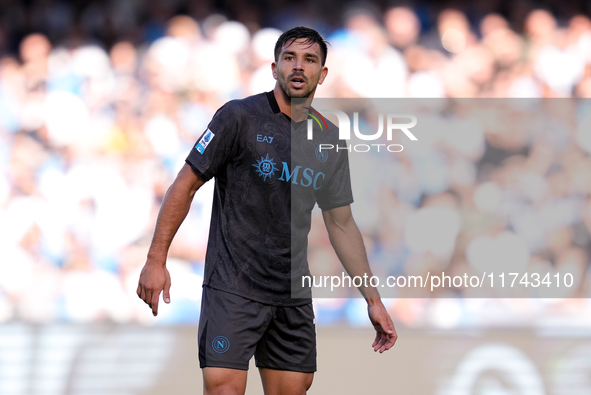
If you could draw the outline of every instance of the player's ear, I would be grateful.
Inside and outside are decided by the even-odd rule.
[[[273,61],[271,65],[273,77],[276,81],[278,77],[277,76],[277,64],[274,62]]]
[[[318,82],[319,85],[321,85],[325,79],[328,73],[328,68],[325,66],[324,65],[321,71],[321,75],[320,78]]]

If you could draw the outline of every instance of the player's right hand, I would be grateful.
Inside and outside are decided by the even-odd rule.
[[[170,303],[170,290],[171,282],[170,275],[165,265],[152,263],[149,259],[141,270],[137,291],[138,296],[151,308],[154,316],[157,316],[159,298],[162,291],[164,292],[163,297],[165,303]]]
[[[390,349],[395,343],[398,337],[396,330],[390,316],[381,301],[368,307],[369,318],[376,331],[376,337],[372,345],[374,351],[382,353]]]

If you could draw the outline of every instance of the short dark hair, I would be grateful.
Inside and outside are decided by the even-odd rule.
[[[303,26],[298,27],[286,31],[279,37],[276,43],[274,51],[275,62],[278,62],[281,51],[284,46],[290,44],[299,39],[305,39],[304,43],[309,43],[310,45],[319,44],[321,55],[321,63],[323,67],[326,61],[327,53],[327,42],[316,30]]]

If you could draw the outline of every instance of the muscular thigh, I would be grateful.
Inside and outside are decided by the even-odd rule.
[[[247,371],[243,370],[209,367],[202,369],[203,375],[204,391],[204,395],[244,395],[246,389],[247,377]]]
[[[305,395],[312,383],[314,373],[307,373],[260,368],[259,370],[263,384],[265,395]]]

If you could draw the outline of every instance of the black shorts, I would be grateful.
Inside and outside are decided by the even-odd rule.
[[[268,305],[247,299],[227,292],[204,286],[198,335],[200,367],[218,367],[248,370],[250,360],[254,354],[257,367],[300,372],[316,372],[316,336],[312,303],[303,306],[285,307]]]

